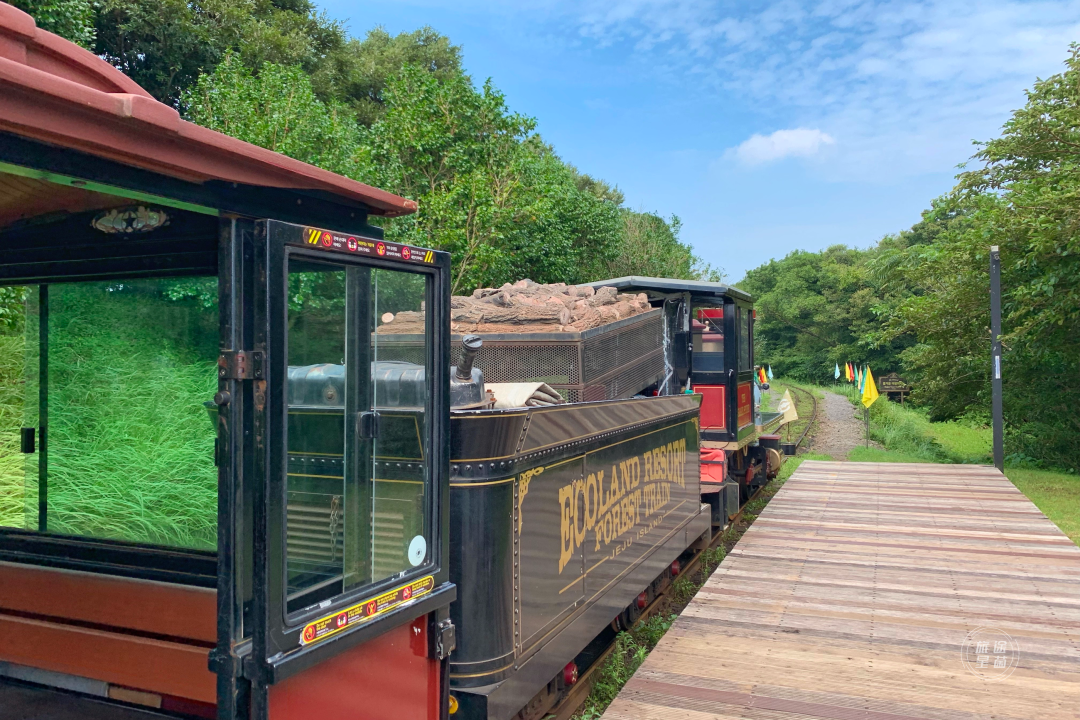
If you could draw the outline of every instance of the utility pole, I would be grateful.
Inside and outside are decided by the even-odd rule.
[[[992,412],[993,458],[995,466],[1003,473],[1004,463],[1003,440],[1003,413],[1001,359],[1001,295],[999,247],[995,245],[990,248],[990,281],[992,352]]]

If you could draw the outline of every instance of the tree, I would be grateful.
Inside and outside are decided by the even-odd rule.
[[[425,70],[441,81],[449,80],[461,74],[461,49],[431,28],[426,26],[410,33],[401,33],[393,37],[380,26],[370,31],[363,40],[351,39],[342,51],[331,56],[326,64],[334,69],[327,71],[333,75],[334,97],[349,105],[362,125],[369,126],[382,117],[386,109],[383,93],[391,79],[401,72],[404,67],[411,66]]]
[[[876,251],[863,251],[837,245],[820,252],[795,251],[780,261],[774,260],[751,271],[736,285],[753,294],[758,315],[755,332],[756,354],[759,360],[770,363],[778,372],[794,378],[818,382],[832,377],[835,362],[869,363],[878,373],[899,369],[899,351],[911,341],[899,333],[886,342],[874,335],[880,328],[884,291],[874,281],[867,265]]]
[[[316,96],[324,102],[342,102],[351,108],[360,124],[369,125],[382,115],[382,92],[390,78],[398,73],[405,64],[414,64],[443,79],[460,73],[460,49],[429,27],[391,37],[382,27],[371,30],[363,41],[349,37],[343,24],[329,18],[306,0],[99,0],[51,0],[53,5],[97,7],[91,14],[96,31],[95,51],[135,80],[156,98],[173,105],[194,86],[200,74],[211,73],[226,56],[232,56],[257,74],[266,63],[281,66],[299,66],[308,77]]]
[[[617,252],[606,257],[602,263],[606,277],[619,277],[631,275],[721,281],[722,274],[703,263],[693,253],[692,248],[678,240],[682,224],[676,215],[667,220],[656,214],[620,208],[622,230]]]
[[[981,144],[973,160],[982,166],[963,172],[954,191],[936,201],[921,225],[932,229],[924,234],[926,241],[895,253],[887,260],[900,281],[909,284],[914,294],[890,313],[887,332],[915,334],[919,343],[906,352],[905,361],[920,378],[916,398],[929,405],[934,416],[944,418],[972,412],[987,414],[990,391],[990,351],[988,271],[989,246],[999,245],[1002,259],[1004,347],[1003,368],[1007,454],[1075,468],[1080,447],[1080,417],[1074,412],[1080,398],[1080,199],[1080,166],[1075,162],[1080,145],[1080,51],[1074,45],[1063,73],[1035,83],[1024,107],[1012,114],[1000,137]]]
[[[317,98],[309,78],[300,66],[288,67],[266,62],[257,76],[236,57],[228,54],[213,73],[201,76],[194,87],[182,96],[188,119],[201,125],[346,176],[356,177],[360,132],[353,119],[351,111],[341,103],[324,102]]]
[[[431,73],[409,65],[384,91],[386,114],[364,133],[361,156],[367,181],[417,200],[421,211],[390,226],[387,233],[399,241],[451,251],[454,258],[453,290],[459,293],[528,276],[539,282],[582,280],[614,246],[618,237],[618,208],[578,189],[574,174],[534,133],[535,120],[509,111],[502,96],[489,80],[478,90],[464,74],[441,81]]]
[[[11,4],[34,17],[36,23],[39,28],[56,34],[85,48],[91,48],[95,39],[94,16],[94,0],[10,0]]]

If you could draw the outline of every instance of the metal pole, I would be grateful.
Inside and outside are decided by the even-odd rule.
[[[866,448],[869,449],[870,436],[869,423],[869,408],[864,406],[864,414],[866,429]]]
[[[1001,295],[999,247],[995,245],[990,248],[990,280],[992,355],[992,408],[993,458],[995,466],[1003,472],[1004,455],[1003,448],[1003,414],[1001,360]]]

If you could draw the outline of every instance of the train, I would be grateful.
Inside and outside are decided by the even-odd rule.
[[[0,3],[0,38],[15,72],[0,74],[0,279],[16,299],[10,329],[0,336],[18,368],[0,378],[13,407],[0,431],[0,718],[217,718],[221,720],[428,718],[539,719],[567,694],[589,643],[608,629],[632,623],[642,605],[674,578],[686,553],[701,549],[776,469],[774,417],[753,407],[753,298],[721,283],[620,277],[594,285],[647,295],[651,310],[583,332],[476,336],[451,332],[450,257],[446,252],[391,241],[376,220],[414,213],[414,202],[192,125],[93,54],[36,27],[28,15]],[[565,402],[494,408],[488,383],[549,380]],[[154,441],[142,445],[99,420],[112,392],[125,399],[115,413]],[[386,317],[405,312],[418,319],[419,331],[402,335],[379,333]],[[558,372],[534,358],[557,356],[565,360]]]

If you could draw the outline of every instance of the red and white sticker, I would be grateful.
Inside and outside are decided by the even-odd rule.
[[[427,576],[416,581],[399,587],[382,595],[307,624],[301,634],[301,644],[305,646],[325,639],[349,628],[363,623],[431,592],[434,586],[434,576]]]

